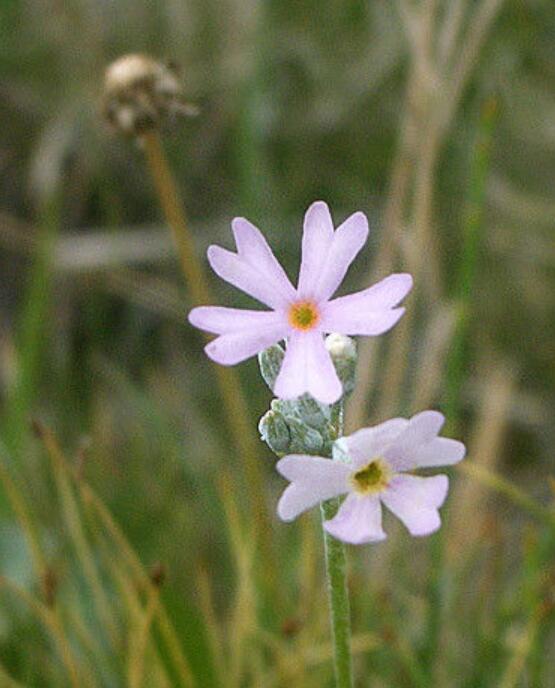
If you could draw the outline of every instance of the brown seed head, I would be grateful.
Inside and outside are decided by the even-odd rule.
[[[196,108],[185,102],[180,78],[175,65],[163,63],[141,54],[130,54],[120,58],[107,67],[105,74],[103,112],[110,125],[118,132],[128,136],[138,136],[174,120],[179,116],[196,114]]]

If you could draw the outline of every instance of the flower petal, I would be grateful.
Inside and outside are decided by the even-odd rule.
[[[380,496],[382,501],[404,524],[412,535],[417,536],[427,535],[437,530],[441,524],[440,516],[437,510],[443,503],[446,497],[448,489],[448,478],[443,475],[428,477],[420,477],[409,475],[402,475],[394,478],[388,487]]]
[[[337,442],[345,452],[351,459],[353,468],[361,466],[376,457],[383,456],[386,449],[409,425],[409,421],[402,418],[394,418],[373,427],[361,429],[350,435],[341,438]]]
[[[285,477],[292,481],[283,494],[278,504],[278,514],[283,521],[291,521],[303,512],[323,501],[344,493],[348,490],[347,480],[350,472],[346,466],[325,458],[303,455],[289,455],[280,460],[275,467]]]
[[[319,302],[328,300],[338,288],[344,277],[350,265],[366,241],[368,234],[368,222],[366,216],[361,211],[352,215],[341,225],[337,229],[334,234],[333,241],[327,252],[325,263],[321,267],[320,274],[311,294],[307,294]]]
[[[282,289],[283,285],[269,278],[258,265],[253,265],[242,256],[229,251],[213,244],[208,250],[207,254],[210,265],[219,277],[263,303],[274,309],[286,309],[289,303],[289,293]]]
[[[242,331],[223,334],[212,341],[205,347],[206,354],[214,361],[223,365],[233,365],[247,359],[283,339],[287,329],[281,321],[280,323],[259,328],[247,329]]]
[[[440,437],[436,437],[427,444],[423,445],[414,455],[414,467],[432,467],[454,465],[463,459],[466,451],[465,445],[459,441],[447,438]]]
[[[340,399],[343,393],[343,389],[332,360],[330,354],[325,345],[325,341],[322,335],[317,332],[311,332],[304,335],[307,339],[307,390],[309,394],[322,403],[326,404],[330,404],[334,403]]]
[[[321,326],[325,332],[337,332],[349,335],[362,335],[371,336],[381,334],[394,326],[405,311],[401,308],[393,309],[406,295],[412,287],[412,276],[400,273],[391,275],[373,286],[363,291],[334,299],[323,307]]]
[[[382,528],[382,518],[380,501],[377,496],[367,496],[361,497],[351,493],[341,506],[336,516],[323,524],[326,531],[338,539],[351,544],[360,544],[384,540],[386,536]]]
[[[415,457],[418,451],[436,437],[444,423],[445,419],[443,415],[436,411],[424,411],[412,417],[403,433],[387,448],[383,455],[390,463],[394,470],[399,471],[409,470],[415,467]]]
[[[287,346],[284,359],[274,387],[274,392],[278,397],[286,399],[295,398],[307,392],[319,401],[325,404],[332,404],[342,396],[342,386],[322,336],[319,332],[293,332],[287,340]]]
[[[391,329],[400,319],[405,312],[405,308],[397,308],[379,312],[365,312],[353,307],[352,309],[346,309],[342,311],[334,308],[330,313],[325,307],[322,315],[322,319],[320,325],[323,331],[328,332],[334,332],[346,335],[353,335],[374,336],[382,334]]]
[[[275,291],[285,295],[289,301],[295,300],[296,292],[284,270],[274,255],[269,245],[260,230],[244,218],[239,217],[232,220],[232,229],[239,255],[247,263],[264,275],[265,281],[271,281]]]
[[[305,215],[304,221],[302,245],[302,256],[298,284],[298,292],[305,298],[314,298],[314,288],[320,276],[328,255],[328,251],[334,239],[334,231],[332,218],[327,204],[322,201],[317,201],[310,206]]]
[[[257,331],[261,329],[274,328],[281,323],[284,328],[284,334],[289,328],[286,319],[282,314],[271,311],[259,311],[213,306],[201,306],[191,310],[188,316],[189,322],[197,328],[216,334],[238,333],[246,330]]]
[[[274,393],[277,397],[285,399],[292,399],[301,396],[306,390],[306,342],[302,333],[293,333],[288,337],[285,355],[281,367],[274,386]]]

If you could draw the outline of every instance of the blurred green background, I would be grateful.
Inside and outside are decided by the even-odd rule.
[[[202,338],[185,320],[192,302],[138,141],[116,136],[101,116],[104,70],[111,61],[130,51],[177,63],[186,100],[198,106],[199,114],[162,128],[162,140],[180,190],[200,261],[211,242],[232,248],[229,220],[242,214],[260,226],[292,277],[298,269],[303,213],[316,198],[328,201],[337,223],[358,209],[368,213],[372,235],[346,280],[349,291],[397,269],[410,270],[417,281],[408,325],[360,349],[360,386],[349,403],[348,427],[434,406],[447,414],[450,433],[466,442],[473,467],[454,474],[442,534],[416,541],[388,521],[386,544],[349,550],[357,686],[553,687],[555,550],[553,483],[555,337],[555,8],[551,0],[319,0],[63,0],[0,0],[0,686],[307,686],[333,685],[323,568],[316,514],[293,525],[278,524],[274,508],[283,483],[272,468],[276,457],[260,442],[257,447],[268,526],[251,519],[244,477]],[[238,368],[253,433],[271,398],[252,360]],[[219,304],[248,306],[249,300],[209,275]],[[256,545],[263,530],[274,554],[269,561]]]

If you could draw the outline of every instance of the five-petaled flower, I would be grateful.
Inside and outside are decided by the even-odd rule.
[[[383,540],[386,536],[382,528],[382,503],[400,519],[414,536],[428,535],[440,527],[439,507],[444,503],[448,489],[448,476],[421,477],[405,473],[414,469],[450,465],[460,462],[466,452],[462,442],[437,436],[444,422],[443,414],[433,411],[423,411],[410,419],[396,418],[373,427],[360,430],[335,442],[333,460],[316,456],[300,455],[288,455],[277,463],[277,470],[291,482],[284,492],[278,504],[278,514],[284,521],[290,521],[319,502],[347,494],[335,517],[325,522],[324,527],[333,536],[348,543],[359,544]]]
[[[195,326],[219,336],[206,346],[205,351],[210,358],[223,365],[234,365],[254,355],[281,340],[287,341],[286,354],[273,391],[280,398],[296,398],[307,392],[322,403],[329,404],[336,402],[342,395],[341,384],[324,343],[323,334],[334,332],[349,335],[379,335],[390,329],[403,314],[404,308],[396,307],[412,288],[412,277],[407,274],[393,274],[365,290],[330,300],[342,281],[350,265],[366,241],[368,233],[368,221],[362,212],[355,213],[335,230],[327,204],[315,201],[305,215],[302,245],[302,257],[298,285],[295,289],[259,230],[244,218],[237,218],[232,222],[237,254],[214,245],[208,249],[208,259],[213,269],[221,278],[270,307],[271,311],[242,310],[215,306],[196,307],[189,313],[189,320]]]

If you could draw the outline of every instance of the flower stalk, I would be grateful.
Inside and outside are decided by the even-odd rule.
[[[347,585],[347,570],[345,545],[323,529],[328,590],[333,646],[334,669],[337,688],[351,688],[353,684],[352,675],[350,606]],[[338,506],[338,499],[336,498],[321,504],[322,521],[329,520],[335,516]]]
[[[327,580],[333,648],[334,670],[337,688],[351,688],[353,684],[351,644],[351,628],[350,605],[347,583],[347,566],[345,544],[331,535],[323,528]],[[321,503],[321,511],[322,523],[335,517],[339,506],[338,497]],[[343,434],[343,400],[333,407],[332,422],[337,438]]]
[[[330,406],[319,403],[307,394],[295,400],[274,399],[268,412],[262,417],[259,426],[262,438],[279,457],[289,452],[299,452],[304,454],[326,456],[328,461],[332,461],[333,444],[343,433],[344,398]],[[347,584],[347,566],[345,544],[326,531],[324,524],[335,516],[340,505],[338,497],[321,502],[321,511],[324,541],[325,560],[332,638],[334,671],[337,688],[352,688],[353,683],[352,670],[350,605]],[[353,388],[356,362],[356,350],[353,340],[339,335],[329,335],[325,342],[344,390],[349,391]],[[259,363],[262,376],[269,387],[273,388],[284,359],[284,352],[280,345],[274,345],[259,355]]]

